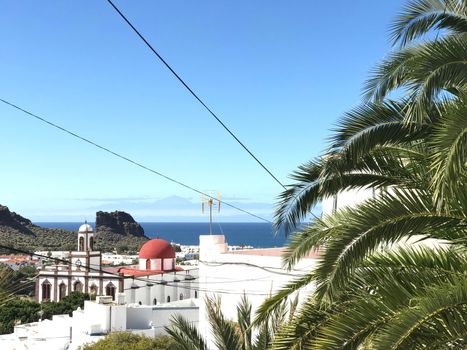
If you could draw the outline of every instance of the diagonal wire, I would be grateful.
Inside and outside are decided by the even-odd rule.
[[[132,164],[143,169],[159,176],[167,180],[177,184],[196,193],[204,195],[207,197],[220,202],[227,206],[244,213],[261,220],[269,223],[273,222],[239,207],[224,201],[221,201],[195,188],[151,168],[114,151],[95,142],[65,128],[46,119],[20,107],[12,103],[0,98],[0,101],[7,105],[16,109],[36,119],[76,138],[100,149]]]
[[[154,48],[138,30],[118,8],[111,0],[107,0],[112,7],[120,16],[131,28],[146,45],[157,57],[176,78],[189,92],[209,113],[235,140],[275,181],[286,191],[286,188],[278,179],[245,145],[225,124],[203,101],[188,85],[175,71],[167,62]]]

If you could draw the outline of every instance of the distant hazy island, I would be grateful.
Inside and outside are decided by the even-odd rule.
[[[44,228],[34,224],[30,220],[10,211],[8,207],[0,205],[0,241],[6,245],[27,250],[37,251],[51,250],[49,251],[72,250],[76,248],[77,236],[77,232],[69,231],[61,229]],[[120,211],[110,212],[104,212],[100,211],[96,213],[96,226],[95,245],[97,250],[104,251],[114,251],[115,249],[120,253],[134,253],[138,252],[140,248],[148,239],[145,235],[144,230],[133,218],[130,214]],[[0,249],[0,253],[10,253],[12,252]]]

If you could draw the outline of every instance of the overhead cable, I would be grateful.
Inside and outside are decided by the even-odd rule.
[[[188,91],[209,113],[235,140],[278,184],[286,191],[286,188],[278,179],[246,146],[226,125],[207,105],[194,91],[167,62],[154,48],[148,41],[130,21],[111,0],[107,0],[112,7],[137,35],[175,77]]]
[[[150,172],[187,189],[194,192],[205,196],[234,209],[244,213],[268,223],[272,223],[271,221],[264,218],[251,212],[224,201],[222,201],[193,187],[149,167],[128,157],[114,151],[93,141],[67,129],[42,117],[16,105],[10,102],[0,98],[1,102],[22,112],[29,116],[34,118],[42,122],[76,138],[102,150],[145,170]]]

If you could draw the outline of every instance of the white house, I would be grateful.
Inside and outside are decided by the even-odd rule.
[[[202,235],[200,238],[199,287],[200,292],[199,329],[202,335],[207,339],[208,343],[212,345],[212,338],[206,312],[205,296],[220,297],[222,311],[225,317],[233,320],[237,320],[237,312],[236,308],[243,295],[247,296],[252,306],[253,313],[269,295],[273,294],[286,284],[314,268],[316,261],[317,253],[314,252],[297,264],[292,271],[286,271],[283,267],[281,256],[284,248],[253,249],[235,250],[230,251],[223,235]],[[299,291],[299,300],[303,301],[310,292],[314,286],[310,285]]]

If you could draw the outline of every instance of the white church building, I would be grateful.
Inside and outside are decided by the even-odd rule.
[[[137,303],[141,305],[153,305],[198,297],[197,284],[198,271],[196,267],[188,266],[181,267],[176,265],[176,252],[168,241],[161,239],[151,239],[142,246],[139,253],[139,264],[134,266],[102,268],[102,255],[100,251],[94,250],[94,233],[92,227],[86,223],[79,227],[77,242],[77,251],[64,252],[62,260],[54,264],[44,266],[39,272],[36,282],[36,298],[39,302],[48,301],[59,301],[66,296],[75,291],[88,293],[94,296],[110,296],[114,301],[119,293],[125,295],[125,300],[129,303]]]

